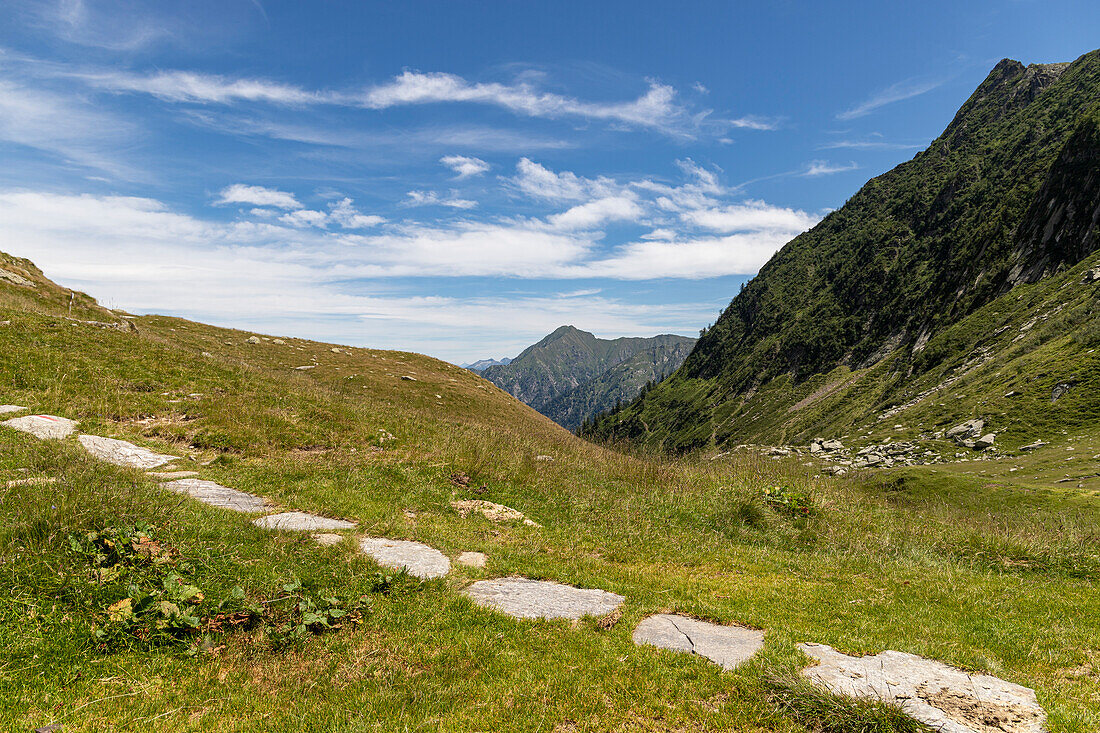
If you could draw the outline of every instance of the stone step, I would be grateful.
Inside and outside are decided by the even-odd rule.
[[[625,600],[624,596],[596,589],[583,589],[548,581],[535,580],[519,577],[508,577],[499,579],[476,581],[462,592],[475,603],[520,619],[577,619],[587,616],[603,616],[613,611]]]
[[[76,429],[78,423],[69,419],[51,415],[33,415],[6,420],[0,424],[32,435],[40,439],[62,439],[72,434]]]
[[[360,551],[371,557],[381,566],[397,570],[405,569],[409,574],[422,579],[430,579],[444,577],[450,570],[450,560],[441,552],[425,544],[413,541],[368,537],[360,540]]]
[[[857,698],[870,698],[896,705],[911,717],[941,733],[1045,733],[1045,713],[1038,703],[1034,690],[989,675],[971,674],[939,662],[911,654],[889,650],[876,655],[848,656],[824,644],[805,643],[798,646],[805,653],[818,661],[818,665],[805,668],[801,673],[813,683],[832,693]]]
[[[636,628],[632,637],[636,645],[651,645],[659,648],[698,655],[704,657],[726,669],[732,669],[750,658],[763,647],[764,632],[739,626],[723,626],[679,615],[659,614],[644,619]]]
[[[303,512],[291,511],[257,518],[252,522],[255,526],[272,530],[299,531],[315,532],[337,530],[350,530],[356,527],[356,523],[344,520],[327,518]]]
[[[178,457],[157,453],[126,441],[98,436],[85,434],[79,435],[77,439],[90,454],[99,459],[115,465],[145,469],[154,468],[178,459]]]
[[[226,487],[213,482],[191,478],[187,478],[163,483],[164,487],[174,492],[188,495],[201,502],[213,506],[243,513],[260,513],[269,511],[273,508],[264,498]]]

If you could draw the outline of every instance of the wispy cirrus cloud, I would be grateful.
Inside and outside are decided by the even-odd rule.
[[[477,201],[462,198],[453,192],[448,195],[443,195],[435,191],[414,190],[407,192],[403,205],[412,207],[421,206],[440,206],[457,209],[472,209],[477,207]]]
[[[873,94],[866,100],[855,106],[836,115],[837,120],[849,120],[865,116],[884,106],[924,94],[942,85],[945,80],[941,79],[908,79],[893,84]]]
[[[815,177],[856,170],[860,167],[854,160],[846,164],[837,164],[822,160],[814,160],[809,163],[804,171],[798,174],[803,177]]]
[[[256,206],[270,206],[281,209],[298,209],[303,208],[294,195],[284,191],[253,185],[237,183],[229,186],[221,190],[215,204],[219,205],[238,204],[248,204]]]

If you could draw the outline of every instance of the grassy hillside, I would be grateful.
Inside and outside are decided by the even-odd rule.
[[[676,374],[635,404],[595,426],[592,435],[644,442],[679,451],[717,443],[793,439],[815,429],[836,434],[920,393],[969,356],[969,349],[993,343],[987,332],[979,338],[966,323],[1002,321],[1011,329],[1064,304],[1059,293],[1036,301],[1023,286],[1066,271],[1095,250],[1100,237],[1096,208],[1100,184],[1100,50],[1067,64],[1025,66],[1016,61],[1002,60],[960,110],[945,132],[912,160],[872,180],[838,210],[781,249],[733,301]],[[858,389],[838,392],[849,396],[829,420],[804,417],[804,403],[871,370],[873,387],[857,379]],[[975,411],[996,394],[976,392],[965,408]],[[1022,315],[1015,304],[1025,297],[1036,310]]]
[[[481,372],[482,376],[556,422],[570,429],[578,427],[586,418],[612,408],[621,401],[633,399],[647,382],[661,378],[676,369],[690,352],[696,340],[686,337],[665,334],[649,338],[602,339],[572,326],[562,326],[524,351],[507,365],[493,365]]]
[[[882,731],[915,729],[891,711],[813,694],[793,678],[806,661],[794,644],[817,640],[847,652],[909,651],[1034,687],[1056,733],[1100,728],[1100,614],[1097,498],[1077,489],[1008,491],[961,472],[931,484],[926,474],[871,474],[856,480],[826,478],[801,463],[747,455],[719,461],[648,459],[607,451],[576,438],[473,373],[420,355],[264,337],[160,316],[134,318],[132,330],[100,327],[114,315],[85,300],[67,313],[68,291],[46,282],[26,263],[34,288],[0,280],[0,401],[81,420],[82,432],[122,438],[181,457],[174,465],[294,508],[356,520],[366,534],[422,540],[449,554],[478,549],[490,556],[485,570],[457,566],[446,579],[423,583],[384,572],[346,543],[324,548],[297,534],[259,531],[248,520],[164,491],[142,473],[94,461],[71,439],[47,443],[0,428],[0,646],[0,729],[18,731],[58,721],[69,730],[329,731],[334,730],[639,730]],[[111,628],[109,609],[136,585],[162,582],[171,572],[202,593],[188,601],[199,619],[255,603],[335,599],[362,614],[359,624],[321,634],[293,635],[276,611],[249,630],[207,627],[196,633],[98,636],[92,630]],[[456,592],[472,579],[512,573],[625,594],[624,617],[606,631],[595,621],[522,623],[474,606]],[[729,673],[697,657],[634,647],[629,636],[640,619],[659,610],[765,629],[765,650],[746,666]],[[88,533],[123,532],[137,524],[154,538],[166,564],[136,564],[115,578],[88,560]],[[449,506],[452,498],[483,498],[516,507],[543,527],[463,518]],[[763,490],[778,487],[811,503],[809,516],[788,513]]]

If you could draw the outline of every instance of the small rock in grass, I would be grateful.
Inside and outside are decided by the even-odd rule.
[[[278,338],[275,338],[270,342],[274,345],[284,345],[287,343],[282,339]]]
[[[254,525],[261,528],[273,530],[298,531],[338,530],[347,530],[354,529],[356,524],[350,521],[327,518],[303,512],[285,512],[259,518],[253,521]]]
[[[478,552],[463,552],[457,557],[457,562],[462,565],[479,568],[484,568],[487,561],[487,557],[484,553]]]
[[[583,589],[548,581],[535,580],[519,577],[510,577],[491,580],[477,581],[462,592],[475,603],[520,619],[579,619],[585,616],[603,616],[612,612],[625,600],[624,596],[597,589]]]
[[[11,419],[0,424],[28,433],[40,439],[63,439],[74,432],[78,423],[65,418],[49,415],[33,415]]]
[[[85,449],[93,456],[114,465],[144,469],[154,468],[178,459],[179,457],[160,454],[125,441],[93,435],[79,435],[78,440]]]
[[[252,336],[246,339],[246,343],[255,345],[261,343],[261,339],[256,336]]]
[[[332,546],[340,543],[343,539],[344,535],[332,533],[318,533],[311,536],[319,544],[325,546]]]
[[[994,446],[995,440],[995,435],[991,433],[982,436],[974,442],[974,449],[980,450]]]
[[[4,414],[25,411],[27,408],[21,406],[13,405],[0,405],[0,414]]]
[[[635,630],[632,637],[635,644],[655,646],[659,648],[700,655],[727,669],[732,669],[751,657],[763,647],[764,632],[739,626],[723,626],[679,615],[659,614],[644,619]]]
[[[461,517],[465,518],[472,512],[480,513],[488,519],[495,522],[512,521],[522,521],[526,526],[541,527],[541,525],[529,519],[519,511],[503,505],[483,500],[461,500],[451,502],[451,506],[459,512]]]
[[[403,375],[400,379],[407,381],[416,381],[418,380],[414,377],[407,375]]]
[[[32,486],[47,485],[55,483],[59,480],[54,477],[28,477],[30,478],[17,479],[6,481],[5,488],[11,488],[19,486]]]
[[[412,541],[367,537],[360,540],[360,550],[372,558],[381,566],[397,570],[405,569],[410,575],[423,579],[432,579],[445,576],[450,570],[450,560],[441,552],[425,544]]]
[[[1044,733],[1046,717],[1033,690],[989,675],[971,674],[936,661],[897,651],[885,651],[879,654],[860,657],[845,655],[824,644],[800,644],[799,649],[820,662],[801,671],[812,683],[833,693],[856,698],[870,698],[896,705],[913,718],[941,733]]]

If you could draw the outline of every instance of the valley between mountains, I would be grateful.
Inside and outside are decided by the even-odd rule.
[[[780,250],[698,340],[681,336],[607,339],[564,325],[508,362],[464,368],[416,353],[349,346],[110,309],[54,280],[15,250],[0,259],[0,649],[0,729],[13,731],[719,730],[825,732],[1082,733],[1100,730],[1100,175],[1100,51],[1068,64],[998,63],[939,138],[908,162],[866,184],[849,202]]]

